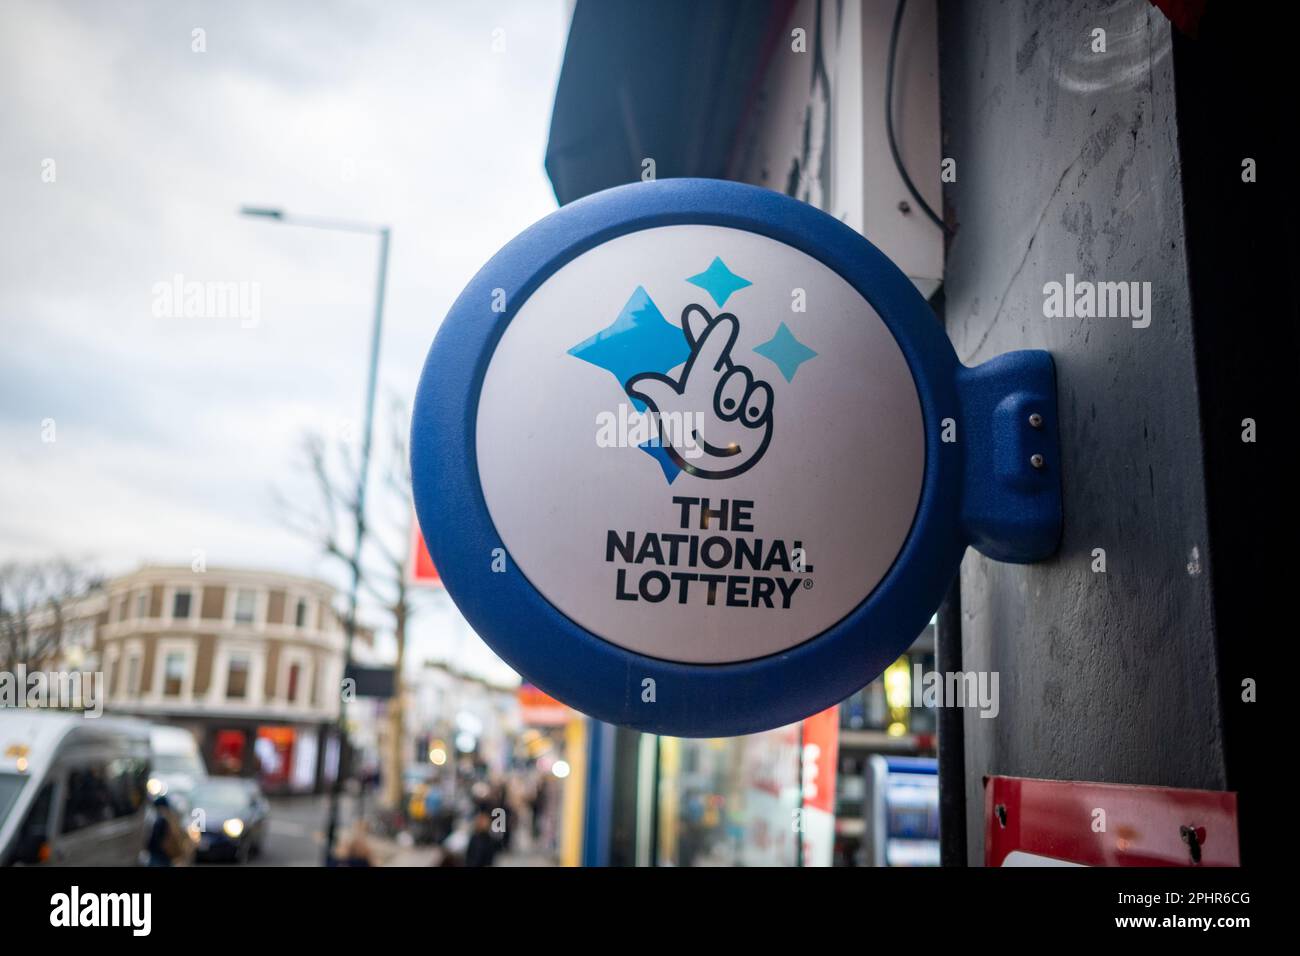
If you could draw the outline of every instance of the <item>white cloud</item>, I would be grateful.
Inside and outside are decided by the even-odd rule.
[[[240,204],[279,205],[299,212],[388,223],[393,229],[379,407],[393,391],[410,400],[428,344],[458,290],[502,243],[555,207],[542,164],[566,24],[564,3],[523,0],[512,4],[386,3],[381,6],[164,3],[130,4],[17,2],[0,8],[0,194],[0,427],[0,556],[89,552],[110,569],[148,560],[182,560],[206,542],[227,561],[319,574],[323,564],[275,515],[271,488],[305,489],[294,455],[300,429],[360,418],[377,254],[373,238],[278,226],[236,216]],[[189,279],[259,283],[262,321],[243,329],[235,319],[157,319],[150,312],[154,285],[179,273]],[[444,611],[429,617],[433,655],[458,641]],[[58,442],[40,442],[40,421],[57,420]],[[206,29],[207,53],[190,51],[194,27]],[[57,182],[40,180],[45,158],[56,161]],[[504,29],[505,52],[492,53],[493,29]],[[499,665],[484,647],[481,666]]]

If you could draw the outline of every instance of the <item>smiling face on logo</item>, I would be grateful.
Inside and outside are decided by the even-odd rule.
[[[744,472],[761,458],[771,440],[773,393],[769,384],[755,379],[750,369],[731,360],[731,351],[740,329],[737,318],[728,312],[712,318],[702,306],[693,304],[682,312],[682,330],[692,351],[678,378],[654,372],[635,375],[625,383],[628,394],[644,402],[659,419],[661,443],[670,457],[684,470],[697,477],[715,479],[729,478]]]

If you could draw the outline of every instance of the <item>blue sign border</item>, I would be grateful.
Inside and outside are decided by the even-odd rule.
[[[962,494],[968,484],[982,485],[979,474],[968,480],[963,441],[941,442],[942,421],[963,422],[961,373],[972,372],[961,365],[932,310],[900,270],[856,231],[811,206],[762,188],[716,180],[675,179],[614,188],[569,204],[523,232],[489,261],[456,300],[431,346],[419,383],[412,419],[411,462],[417,513],[430,553],[459,609],[502,659],[549,694],[598,719],[654,733],[702,737],[739,735],[785,725],[837,703],[873,679],[912,644],[939,605],[968,543],[980,536],[971,526],[1009,508],[991,492],[972,519],[969,506],[982,493]],[[911,530],[890,571],[866,599],[834,627],[785,652],[739,663],[694,665],[656,659],[618,647],[572,622],[536,590],[509,556],[489,515],[480,485],[475,444],[479,392],[495,346],[521,304],[557,269],[592,248],[627,232],[678,224],[716,225],[759,233],[801,250],[841,275],[874,307],[894,335],[914,376],[925,424],[925,470],[920,500]],[[1031,552],[1054,546],[1059,530],[1059,488],[1055,531],[1040,532]],[[1006,390],[971,387],[967,391],[989,400]],[[506,552],[506,570],[491,570],[496,549]],[[654,702],[642,701],[646,678],[654,681]],[[491,311],[504,293],[505,312]],[[1050,395],[1054,434],[1054,387]]]

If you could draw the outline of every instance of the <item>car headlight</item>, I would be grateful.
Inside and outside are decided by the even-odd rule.
[[[244,830],[244,824],[242,820],[235,818],[224,821],[223,830],[230,838],[239,838]]]

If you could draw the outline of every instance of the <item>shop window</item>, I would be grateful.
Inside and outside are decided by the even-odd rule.
[[[227,775],[240,775],[243,769],[246,738],[243,731],[228,729],[217,730],[214,743],[213,756],[214,764],[219,773]]]

